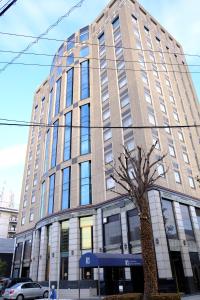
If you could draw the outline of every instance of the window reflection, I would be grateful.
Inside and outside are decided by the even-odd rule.
[[[90,204],[92,200],[91,191],[91,168],[90,161],[87,161],[80,164],[80,203],[81,205],[85,205]]]
[[[127,216],[128,214],[128,221],[129,237],[129,241],[140,240],[140,220],[138,214],[137,209],[133,209],[133,210],[128,211]]]
[[[88,98],[89,96],[89,92],[90,94],[89,89],[89,61],[87,60],[85,61],[80,64],[81,70],[81,88],[80,95],[81,93],[80,98],[83,99]]]
[[[172,202],[167,200],[162,199],[162,210],[165,227],[167,237],[170,239],[178,239],[178,236],[176,226],[173,209],[172,204]]]
[[[105,222],[103,226],[104,232],[104,245],[107,246],[118,244],[121,244],[122,239],[121,228],[120,216],[119,214],[115,214],[117,215],[110,216],[106,218],[106,224]]]
[[[90,217],[84,217],[80,218],[80,226],[81,244],[81,250],[91,250],[92,252],[93,246],[93,217],[89,216]]]
[[[180,204],[181,211],[183,223],[185,233],[186,237],[186,240],[189,241],[194,241],[195,239],[192,225],[189,211],[189,207],[186,205]]]
[[[81,133],[81,137],[80,144],[81,142],[80,149],[81,155],[86,154],[90,152],[90,130],[89,125],[90,127],[90,108],[88,104],[81,106],[80,110],[80,117]]]
[[[60,279],[63,280],[68,280],[68,265],[69,247],[69,221],[65,221],[61,223],[61,229],[60,246],[60,261],[61,259],[60,268]]]

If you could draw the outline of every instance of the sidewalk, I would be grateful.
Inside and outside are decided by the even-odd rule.
[[[200,294],[196,294],[194,295],[190,295],[182,296],[182,298],[180,299],[185,300],[200,300]]]

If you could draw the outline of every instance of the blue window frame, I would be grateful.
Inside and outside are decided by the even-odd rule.
[[[49,179],[49,192],[48,207],[48,214],[49,214],[53,213],[54,207],[54,197],[55,181],[55,174],[54,174],[50,176]]]
[[[80,51],[80,57],[85,57],[89,55],[89,47],[87,46],[85,46],[81,48]]]
[[[58,132],[58,120],[52,125],[54,125],[53,132],[52,150],[51,161],[51,168],[55,167],[56,165],[57,152],[57,148]]]
[[[81,42],[85,41],[89,39],[89,26],[87,26],[81,29],[80,30],[80,39],[79,37],[80,42]]]
[[[49,128],[46,134],[46,139],[45,154],[45,160],[44,171],[45,173],[48,169],[49,165],[49,151],[50,135],[50,130]]]
[[[45,197],[46,191],[46,187],[45,180],[42,184],[41,194],[40,209],[40,218],[43,218],[44,216],[44,207]]]
[[[90,161],[87,161],[80,164],[80,205],[86,205],[91,203],[92,202],[91,185],[91,165]]]
[[[67,58],[67,66],[72,65],[70,64],[74,63],[74,55],[72,52]]]
[[[89,80],[89,60],[87,60],[85,61],[80,64],[81,70],[81,89],[80,94],[81,94],[80,98],[83,99],[88,98],[90,93]]]
[[[67,51],[68,51],[73,48],[74,48],[75,44],[75,34],[71,35],[67,40]]]
[[[50,124],[52,115],[52,111],[53,97],[53,88],[50,92],[49,97],[49,109],[48,120],[48,124]]]
[[[72,67],[67,73],[67,79],[66,94],[66,107],[68,107],[72,105],[73,101],[73,82],[74,70]]]
[[[59,113],[60,109],[60,104],[61,88],[61,78],[57,80],[56,85],[56,95],[55,108],[55,112],[54,116],[55,116]]]
[[[69,160],[71,157],[71,137],[72,127],[71,129],[72,121],[72,113],[71,111],[69,112],[65,115],[65,123],[66,127],[65,128],[64,145],[64,160]]]
[[[80,153],[81,155],[86,154],[90,152],[90,114],[90,108],[89,104],[87,104],[80,107],[80,123],[81,127],[80,132]]]
[[[63,169],[62,173],[63,177],[62,178],[62,210],[70,207],[70,184],[71,172],[71,168],[69,167],[64,169]]]

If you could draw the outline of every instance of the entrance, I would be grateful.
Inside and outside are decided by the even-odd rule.
[[[124,280],[125,278],[125,273],[124,268],[118,267],[105,267],[104,270],[104,274],[105,290],[105,294],[107,295],[118,294],[119,292],[119,282]]]
[[[143,267],[141,266],[133,266],[135,267],[131,267],[131,277],[133,285],[133,291],[137,293],[143,293],[144,289],[144,276]]]
[[[178,291],[179,292],[185,292],[185,278],[184,273],[181,256],[181,253],[176,251],[171,251],[170,254],[171,260],[171,264],[173,276],[175,278]]]
[[[30,267],[22,267],[22,272],[21,277],[23,277],[28,278],[29,276]]]

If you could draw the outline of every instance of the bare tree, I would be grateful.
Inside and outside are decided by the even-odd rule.
[[[149,295],[158,293],[158,283],[155,252],[152,227],[147,194],[148,190],[153,187],[156,181],[161,177],[165,176],[167,171],[157,172],[158,164],[162,162],[166,155],[166,154],[160,156],[156,159],[152,158],[156,145],[154,144],[147,153],[139,146],[131,153],[125,146],[123,151],[118,158],[118,163],[115,162],[113,169],[113,175],[110,175],[113,179],[123,190],[123,192],[116,192],[119,194],[124,196],[124,192],[126,193],[128,198],[134,203],[137,209],[140,220],[141,232],[141,244],[143,261],[144,277],[144,299],[148,299]]]

